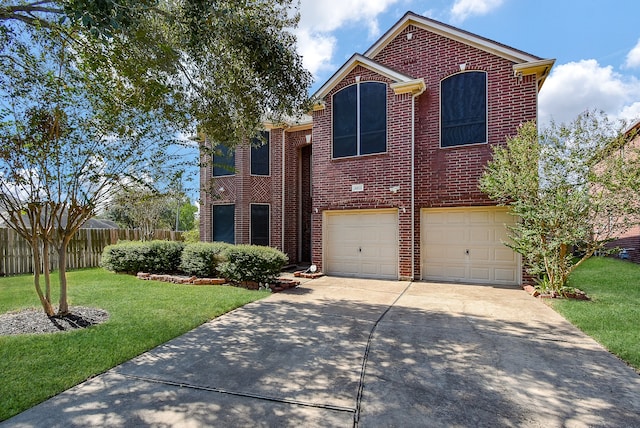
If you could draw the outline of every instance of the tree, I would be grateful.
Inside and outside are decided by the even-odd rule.
[[[234,0],[121,0],[106,0],[98,2],[91,0],[56,0],[4,1],[0,2],[0,33],[6,38],[18,38],[23,28],[31,28],[40,32],[55,33],[73,47],[66,54],[80,57],[88,66],[102,68],[109,66],[120,77],[120,83],[136,89],[130,93],[130,101],[143,109],[161,109],[164,116],[193,126],[213,140],[233,145],[257,134],[265,118],[275,121],[297,114],[309,106],[307,91],[311,82],[311,74],[302,67],[302,60],[295,50],[296,39],[291,31],[297,24],[299,17],[293,0],[252,0],[239,2]]]
[[[291,0],[215,1],[140,1],[38,0],[0,2],[0,199],[0,217],[28,240],[34,251],[34,283],[46,314],[54,314],[49,292],[48,263],[44,263],[46,287],[43,293],[39,283],[39,271],[51,245],[59,254],[60,295],[58,314],[67,314],[66,248],[75,231],[109,199],[117,184],[151,182],[160,165],[164,174],[181,163],[170,164],[168,146],[178,132],[193,133],[195,128],[216,139],[231,144],[256,133],[266,115],[276,118],[293,113],[305,104],[311,75],[302,68],[300,57],[295,53],[295,39],[288,30],[297,23],[298,15],[291,10]]]
[[[510,241],[505,244],[522,255],[527,272],[538,279],[538,288],[560,294],[566,291],[567,280],[571,272],[597,251],[605,251],[605,244],[639,222],[637,198],[639,187],[640,158],[634,155],[618,156],[615,150],[625,144],[629,137],[622,132],[623,124],[611,122],[602,112],[591,111],[581,114],[572,124],[553,124],[539,133],[534,122],[523,123],[515,137],[508,139],[506,144],[493,147],[493,158],[488,164],[480,181],[481,190],[501,205],[509,206],[520,221],[508,230]]]
[[[58,252],[60,287],[59,315],[68,314],[66,270],[67,247],[75,233],[103,201],[108,198],[116,183],[127,177],[133,182],[141,177],[157,174],[156,166],[163,161],[166,146],[172,142],[169,123],[155,111],[137,110],[123,101],[130,89],[113,89],[114,77],[109,68],[91,69],[68,54],[68,46],[52,35],[34,30],[24,32],[20,38],[5,39],[0,52],[0,84],[4,89],[0,94],[0,217],[30,243],[34,256],[34,286],[47,315],[55,314],[51,300],[48,257],[50,248]],[[45,279],[45,292],[40,289],[39,273],[42,268]]]

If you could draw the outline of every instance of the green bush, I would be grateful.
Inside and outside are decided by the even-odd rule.
[[[182,235],[183,242],[188,243],[186,244],[196,243],[200,242],[200,235],[199,230],[196,225],[196,228],[183,232]]]
[[[287,262],[288,258],[285,254],[278,250],[268,247],[249,245],[236,245],[227,247],[224,253],[225,260],[220,266],[220,273],[226,278],[232,281],[238,282],[247,281],[254,281],[262,283],[270,283],[279,275],[282,268]]]
[[[149,266],[146,272],[161,273],[169,273],[178,272],[180,267],[181,257],[185,244],[177,241],[165,241],[155,240],[147,243],[150,247],[149,262]]]
[[[111,271],[125,273],[149,272],[158,273],[164,273],[175,272],[179,270],[181,256],[184,244],[180,242],[170,241],[150,241],[146,242],[132,241],[123,241],[117,244],[108,246],[104,249],[101,262],[101,266],[106,269]]]
[[[109,245],[104,248],[100,264],[103,268],[113,272],[128,273],[135,273],[146,270],[149,248],[143,242],[137,241],[122,241],[114,245]]]
[[[180,270],[186,274],[201,277],[215,277],[219,275],[218,265],[225,260],[223,252],[230,247],[230,244],[215,242],[208,243],[202,242],[188,244],[185,246],[181,256]]]

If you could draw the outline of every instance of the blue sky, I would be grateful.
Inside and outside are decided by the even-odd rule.
[[[408,11],[423,15],[543,58],[555,58],[557,62],[539,94],[539,117],[543,125],[552,118],[558,121],[569,121],[585,109],[603,109],[610,117],[631,120],[640,119],[640,2],[633,0],[609,1],[579,0],[301,0],[301,20],[297,31],[299,52],[302,56],[306,67],[314,74],[315,82],[311,91],[317,90],[353,53],[363,53],[386,31]]]

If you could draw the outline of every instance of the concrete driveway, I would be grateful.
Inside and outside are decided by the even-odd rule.
[[[155,426],[201,427],[206,426],[430,426],[500,426],[535,427],[640,426],[640,376],[539,301],[517,288],[363,280],[326,277],[307,282],[298,288],[242,307],[51,399],[7,421],[2,426],[37,427],[107,426],[112,427]]]

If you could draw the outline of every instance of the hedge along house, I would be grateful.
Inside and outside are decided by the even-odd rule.
[[[478,189],[478,181],[491,154],[491,145],[505,143],[507,136],[515,135],[520,124],[537,118],[537,95],[555,60],[540,58],[450,26],[409,12],[362,55],[355,54],[313,95],[316,102],[310,116],[289,124],[266,126],[269,145],[258,149],[242,144],[234,154],[235,175],[207,167],[201,170],[201,183],[214,191],[201,199],[201,239],[272,245],[286,252],[292,262],[314,262],[326,274],[391,279],[412,279],[518,285],[523,279],[521,259],[501,242],[506,238],[505,224],[515,221],[504,208],[497,207]],[[269,174],[257,174],[253,167],[256,156],[268,156]]]

